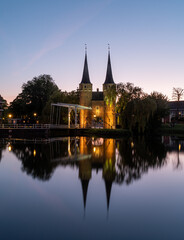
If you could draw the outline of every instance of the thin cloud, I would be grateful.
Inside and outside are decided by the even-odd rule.
[[[84,9],[84,11],[83,12],[80,7],[74,14],[73,12],[69,15],[76,15],[81,17],[74,22],[76,23],[71,26],[66,26],[67,32],[65,29],[65,31],[61,33],[57,33],[53,36],[52,37],[47,39],[44,44],[45,46],[42,47],[39,52],[36,53],[27,64],[25,67],[13,74],[15,76],[20,74],[28,69],[34,64],[42,57],[49,52],[60,47],[65,43],[67,39],[77,32],[79,30],[103,10],[106,6],[114,1],[115,0],[105,0],[100,3],[91,5],[92,6],[87,5],[88,9]],[[81,15],[81,12],[85,13]],[[90,8],[90,12],[88,12],[89,10]],[[83,17],[82,19],[80,18]]]

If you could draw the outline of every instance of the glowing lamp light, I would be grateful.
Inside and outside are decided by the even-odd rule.
[[[36,155],[36,150],[34,148],[33,153],[34,158]]]
[[[93,152],[96,152],[96,147],[94,147],[93,150]]]
[[[9,152],[11,152],[12,148],[10,144],[8,147]]]
[[[181,145],[180,143],[178,147],[179,151],[181,150]]]
[[[8,117],[11,118],[12,118],[12,114],[9,114]]]
[[[37,113],[32,114],[34,115],[35,118],[37,115]]]

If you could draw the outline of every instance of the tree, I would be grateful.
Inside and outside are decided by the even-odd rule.
[[[44,75],[46,74],[35,77],[30,81],[27,82],[22,85],[22,91],[11,104],[10,107],[11,111],[13,112],[16,117],[26,116],[30,118],[34,115],[32,114],[35,113],[39,116],[41,116],[43,110],[46,104],[50,97],[58,88],[57,86],[50,75]]]
[[[148,97],[141,99],[134,99],[129,102],[128,103],[126,108],[124,112],[124,117],[122,122],[124,128],[127,128],[134,132],[143,133],[147,130],[148,122],[155,112],[157,107],[155,101],[148,96]]]
[[[128,82],[126,83],[121,83],[117,85],[117,99],[116,110],[119,116],[120,116],[120,121],[122,125],[124,123],[122,122],[125,116],[125,110],[127,106],[127,104],[131,101],[136,99],[140,99],[144,94],[141,88],[136,86],[134,86],[134,84]]]
[[[177,101],[177,105],[176,116],[177,119],[179,116],[179,103],[184,94],[184,89],[180,88],[173,88],[173,91],[172,96],[173,100]]]
[[[169,112],[168,100],[167,96],[160,93],[154,91],[150,94],[150,98],[154,100],[156,104],[157,108],[154,114],[150,120],[150,124],[149,128],[153,130],[159,127],[161,127],[160,126],[162,122],[162,118],[168,116]]]
[[[140,133],[149,132],[154,130],[160,126],[162,118],[168,114],[168,104],[166,96],[158,92],[154,92],[149,95],[144,93],[140,87],[134,87],[133,83],[128,83],[124,84],[118,84],[117,91],[118,92],[117,111],[120,116],[121,122],[122,127],[130,129],[132,131]]]
[[[49,117],[50,119],[51,104],[54,103],[59,103],[57,102],[64,103],[68,103],[79,104],[79,92],[77,91],[65,92],[67,91],[62,92],[61,90],[57,90],[53,92],[53,93],[50,97],[42,112],[42,117],[43,121],[48,123],[50,121]],[[68,109],[66,108],[62,108],[61,115],[60,117],[62,122],[66,124],[68,120]],[[73,116],[71,113],[71,121],[73,120]]]
[[[173,91],[172,96],[173,100],[175,100],[179,102],[183,96],[184,94],[184,89],[180,88],[173,88]]]
[[[5,117],[6,119],[7,111],[7,102],[0,94],[0,122],[4,122]]]

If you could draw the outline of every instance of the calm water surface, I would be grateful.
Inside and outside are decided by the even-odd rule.
[[[0,239],[40,239],[131,239],[176,239],[184,239],[184,141],[168,137],[153,140],[137,139],[123,139],[117,140],[111,139],[78,137],[78,138],[51,139],[47,141],[0,140]]]

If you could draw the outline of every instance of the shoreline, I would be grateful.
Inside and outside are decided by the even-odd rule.
[[[30,138],[28,139],[35,138],[46,138],[72,136],[82,136],[101,137],[108,138],[125,137],[138,136],[133,134],[130,130],[126,129],[93,129],[95,128],[87,129],[62,129],[58,128],[44,129],[3,129],[1,127],[0,132],[0,138]],[[184,137],[184,125],[176,125],[173,127],[167,124],[168,125],[163,125],[154,132],[154,133],[146,135],[149,137],[156,136],[175,136]]]

